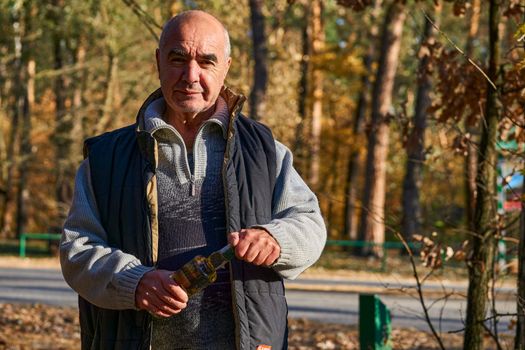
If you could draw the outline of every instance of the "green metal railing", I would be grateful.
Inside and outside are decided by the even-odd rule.
[[[20,235],[19,242],[19,256],[23,258],[26,257],[26,243],[28,239],[43,240],[60,240],[61,236],[61,234],[53,233],[23,233]]]
[[[381,243],[362,241],[338,240],[327,240],[326,246],[335,246],[357,248],[379,248],[382,250],[381,259],[381,264],[380,271],[386,271],[387,261],[387,257],[386,250],[391,249],[405,249],[403,242],[388,241]],[[408,246],[413,250],[421,247],[421,243],[408,242]]]
[[[388,241],[381,243],[362,241],[338,240],[328,240],[327,245],[343,246],[348,247],[356,247],[360,248],[367,247],[381,247],[384,249],[403,249],[404,247],[403,242]],[[420,244],[410,242],[408,244],[412,250],[420,246]]]

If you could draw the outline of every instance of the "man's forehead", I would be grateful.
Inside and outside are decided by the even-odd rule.
[[[165,44],[163,49],[169,52],[176,51],[180,51],[192,54],[208,54],[217,52],[223,49],[223,46],[219,43],[213,40],[193,40],[175,39],[173,40],[168,40]]]
[[[200,48],[219,48],[224,46],[224,35],[217,35],[217,31],[204,30],[200,30],[196,28],[191,28],[188,30],[174,30],[170,33],[166,33],[165,40],[162,44],[166,47],[176,46]]]

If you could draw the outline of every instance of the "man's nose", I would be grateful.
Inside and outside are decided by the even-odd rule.
[[[183,75],[183,79],[188,83],[192,83],[197,82],[199,81],[200,71],[200,67],[196,61],[190,60],[192,61],[189,61],[185,68],[184,74]]]

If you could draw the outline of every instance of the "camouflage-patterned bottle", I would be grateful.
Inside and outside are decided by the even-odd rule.
[[[195,257],[181,268],[169,276],[174,280],[185,290],[189,297],[201,290],[205,288],[216,280],[217,276],[216,270],[223,267],[229,261],[234,257],[234,250],[229,244],[221,249],[212,253],[209,257],[204,257],[199,255]]]

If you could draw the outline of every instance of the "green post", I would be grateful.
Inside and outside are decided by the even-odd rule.
[[[26,254],[26,238],[25,234],[21,234],[20,236],[19,251],[19,256],[23,258],[25,258]]]
[[[390,337],[391,333],[391,323],[390,312],[386,306],[381,302],[378,296],[370,294],[359,294],[359,330],[360,350],[392,350]]]

